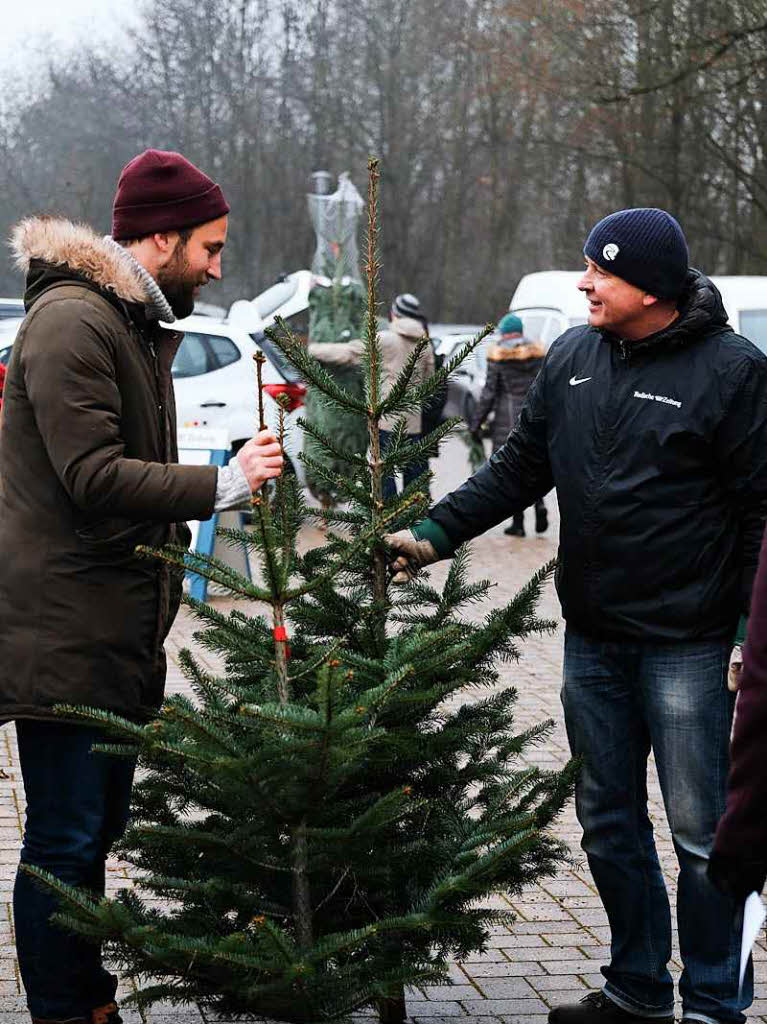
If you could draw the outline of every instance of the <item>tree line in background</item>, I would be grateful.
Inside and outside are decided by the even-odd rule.
[[[416,291],[432,319],[484,322],[504,310],[519,276],[536,269],[578,269],[585,232],[598,218],[616,208],[641,205],[662,206],[678,216],[689,238],[693,263],[709,273],[767,273],[767,0],[613,0],[380,0],[145,0],[138,24],[107,53],[84,42],[66,54],[54,53],[35,90],[14,99],[14,82],[5,81],[0,119],[0,233],[27,213],[55,212],[87,221],[106,231],[115,182],[123,163],[148,146],[180,150],[221,183],[233,208],[224,282],[205,297],[222,303],[255,294],[284,272],[307,266],[314,248],[305,197],[313,170],[348,171],[360,187],[369,153],[381,157],[383,291]],[[0,294],[19,294],[22,282],[8,260],[0,261]]]

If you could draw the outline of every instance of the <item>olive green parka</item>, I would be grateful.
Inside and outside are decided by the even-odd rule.
[[[66,703],[108,709],[142,721],[162,702],[165,674],[163,643],[180,604],[181,582],[164,565],[136,554],[137,545],[159,546],[167,542],[189,543],[186,520],[209,518],[213,511],[217,478],[216,467],[177,465],[174,396],[170,368],[182,335],[160,328],[148,289],[132,259],[114,243],[83,226],[60,219],[32,218],[17,226],[13,241],[17,262],[27,272],[26,316],[14,344],[5,386],[0,433],[0,720],[52,717],[55,704]]]

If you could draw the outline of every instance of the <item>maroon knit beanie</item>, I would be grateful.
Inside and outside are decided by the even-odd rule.
[[[130,161],[121,172],[113,206],[112,237],[117,240],[137,239],[153,233],[184,229],[217,219],[228,213],[230,209],[219,186],[184,157],[176,152],[148,149]]]

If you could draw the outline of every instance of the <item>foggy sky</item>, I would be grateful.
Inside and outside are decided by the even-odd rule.
[[[106,43],[117,34],[139,5],[135,0],[37,0],[25,3],[17,0],[0,0],[0,61],[10,61],[17,66],[25,66],[26,56],[35,52],[37,42],[45,39],[68,45],[82,38],[102,40]]]

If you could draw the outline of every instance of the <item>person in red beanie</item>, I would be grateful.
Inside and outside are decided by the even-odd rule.
[[[188,520],[202,520],[241,501],[283,469],[281,447],[267,430],[247,443],[228,467],[178,466],[171,366],[182,335],[159,326],[190,313],[200,287],[219,278],[230,209],[219,186],[180,154],[150,149],[130,161],[121,173],[114,202],[111,238],[61,218],[29,218],[14,229],[13,244],[18,265],[26,272],[26,316],[12,350],[0,434],[0,542],[10,554],[0,564],[0,721],[15,721],[27,804],[26,825],[13,901],[18,959],[32,1019],[77,1024],[118,1024],[117,979],[102,966],[100,947],[49,923],[57,901],[22,869],[27,865],[41,867],[67,883],[104,893],[106,853],[127,822],[134,768],[132,762],[91,753],[105,735],[94,727],[54,714],[56,705],[85,705],[145,722],[162,703],[165,677],[163,643],[179,606],[181,583],[165,568],[135,555],[137,545],[189,544]]]
[[[741,905],[753,891],[762,892],[767,876],[767,776],[764,753],[767,736],[767,532],[763,539],[753,591],[736,713],[731,744],[726,806],[718,825],[708,869],[709,876],[716,886]]]

